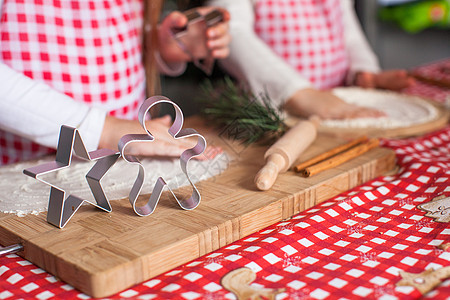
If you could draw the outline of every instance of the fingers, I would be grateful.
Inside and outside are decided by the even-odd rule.
[[[167,63],[176,63],[185,62],[190,60],[190,56],[183,51],[175,39],[173,33],[182,29],[186,27],[188,21],[186,16],[178,11],[176,11],[169,14],[161,23],[158,27],[158,47],[159,53],[162,59]]]
[[[168,127],[172,124],[172,119],[170,115],[165,115],[163,116],[158,118],[152,119],[152,121],[157,122]]]
[[[367,88],[374,88],[376,87],[375,78],[375,74],[368,72],[360,72],[356,74],[355,85],[360,87]]]
[[[381,117],[385,115],[383,112],[375,109],[348,103],[330,92],[323,91],[312,89],[304,89],[298,91],[289,101],[285,107],[287,109],[292,113],[302,114],[304,116],[318,115],[321,119],[343,119],[371,117]]]
[[[173,33],[185,28],[188,24],[188,18],[183,13],[176,11],[169,14],[161,23],[159,27],[159,52],[164,61],[170,63],[191,61],[193,57],[191,55],[196,56],[193,58],[205,58],[203,57],[195,57],[204,51],[200,47],[204,49],[205,45],[197,45],[195,44],[186,46],[192,54],[186,53],[175,39]],[[223,9],[212,7],[205,7],[197,9],[203,15],[215,9],[220,10],[223,15],[223,20],[215,25],[207,29],[206,34],[206,46],[214,59],[221,59],[227,57],[230,51],[228,46],[231,40],[231,36],[229,33],[229,26],[228,21],[230,17],[229,13]],[[183,41],[184,44],[189,43],[189,41]]]
[[[203,154],[195,158],[195,159],[200,160],[210,160],[215,158],[218,154],[223,153],[223,151],[221,147],[215,146],[208,146],[203,153]]]
[[[383,71],[377,74],[368,72],[359,72],[355,79],[355,85],[365,88],[374,88],[387,89],[397,91],[413,85],[415,84],[415,79],[410,76],[406,70],[386,70],[388,71]]]
[[[183,140],[176,140],[172,138],[171,140],[166,140],[159,138],[160,139],[155,138],[154,142],[135,142],[130,144],[127,149],[127,154],[138,156],[157,157],[180,157],[183,152],[195,146],[195,144],[190,144]],[[212,159],[224,151],[221,148],[216,146],[208,146],[207,149],[200,155],[193,158],[197,160],[204,161]]]
[[[323,119],[333,119],[337,120],[344,119],[369,118],[377,118],[386,116],[385,113],[376,109],[349,104],[341,107],[336,107],[335,111],[329,112],[324,114]]]
[[[388,70],[379,73],[376,77],[377,87],[379,88],[392,90],[397,91],[413,85],[415,81],[412,77],[411,78],[406,70]]]
[[[411,86],[415,84],[415,79],[405,70],[394,70],[390,71],[385,71],[391,76],[387,78],[388,83],[387,88],[393,90],[400,90],[407,87]]]
[[[185,150],[193,148],[198,142],[198,137],[194,136],[176,139],[168,132],[169,128],[172,124],[172,120],[169,115],[165,115],[164,117],[153,119],[146,122],[146,127],[155,138],[153,142],[145,149],[141,147],[135,149],[134,151],[145,151],[138,154],[147,156],[151,155],[175,157],[180,155]],[[215,153],[217,150],[211,151],[211,155]],[[207,157],[203,157],[202,161],[208,158]],[[165,153],[163,149],[168,149]]]
[[[197,10],[203,15],[204,15],[214,10],[219,10],[222,14],[222,21],[211,27],[207,29],[206,35],[207,37],[207,47],[211,52],[213,57],[217,59],[221,59],[227,57],[229,54],[229,50],[228,46],[231,40],[231,36],[229,33],[229,23],[230,15],[228,11],[222,8],[214,7],[201,7]]]
[[[207,46],[211,53],[214,58],[219,59],[226,58],[229,54],[229,44],[231,40],[231,36],[228,31],[229,27],[228,23],[222,22],[212,27],[207,30]]]
[[[343,117],[351,119],[355,118],[377,118],[382,117],[387,115],[383,112],[375,109],[365,107],[355,106],[354,105],[353,109],[349,110],[347,114]]]
[[[181,146],[174,143],[170,143],[165,141],[155,139],[155,142],[134,142],[129,145],[126,150],[128,154],[138,156],[145,156],[152,157],[150,156],[171,157],[179,157],[186,149]]]
[[[182,13],[178,11],[175,11],[171,13],[162,21],[161,26],[162,26],[170,30],[176,29],[180,29],[184,28],[187,24],[188,20],[186,16]]]
[[[170,135],[168,131],[172,123],[170,115],[165,116],[146,121],[146,127],[155,138],[153,142],[138,141],[130,143],[126,150],[126,154],[141,156],[152,156],[179,157],[185,150],[193,148],[198,143],[198,137],[193,137],[177,139]],[[120,138],[127,134],[137,134],[145,133],[145,132],[138,120],[130,120],[120,119],[109,116],[105,120],[105,124],[100,141],[99,148],[117,149],[117,145]],[[218,154],[222,152],[221,147],[212,146],[208,146],[203,155],[199,155],[194,159],[203,160],[213,159]]]
[[[162,141],[158,142],[157,140],[156,142],[153,146],[152,152],[150,154],[154,156],[160,156],[179,157],[186,149],[186,148],[179,144]]]

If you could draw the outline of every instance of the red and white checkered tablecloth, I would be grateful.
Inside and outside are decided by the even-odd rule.
[[[245,267],[251,269],[256,277],[250,287],[260,290],[267,289],[279,290],[276,299],[416,299],[423,298],[420,292],[415,287],[395,285],[401,280],[400,271],[420,273],[430,268],[436,269],[450,267],[450,248],[445,247],[450,241],[450,223],[436,222],[416,206],[428,202],[437,197],[450,197],[450,126],[443,129],[421,137],[398,140],[383,139],[381,145],[395,149],[400,170],[395,175],[380,177],[331,199],[290,219],[273,225],[234,243],[126,290],[108,298],[115,299],[236,299],[235,295],[221,285],[221,278],[230,271]],[[89,297],[18,256],[10,255],[0,258],[0,299],[32,298],[37,299],[88,299]],[[444,280],[424,297],[430,299],[450,299],[450,279]]]
[[[421,97],[434,100],[442,104],[450,105],[450,88],[443,85],[441,86],[434,85],[421,80],[417,80],[415,85],[408,88],[403,91],[404,93],[412,95],[421,96]],[[444,82],[448,84],[450,81],[450,58],[417,67],[410,71],[413,73],[419,75],[424,78],[428,78],[430,80],[440,81]]]

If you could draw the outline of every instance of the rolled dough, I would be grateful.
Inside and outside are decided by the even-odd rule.
[[[49,158],[34,162],[26,162],[0,167],[0,177],[7,180],[0,180],[0,211],[4,213],[12,213],[22,217],[28,214],[37,214],[47,210],[50,186],[23,174],[23,169],[49,161],[54,158]],[[85,179],[86,174],[95,162],[91,162],[75,159],[68,168],[47,174],[41,178],[67,191],[66,196],[71,193],[90,202],[95,201]],[[141,194],[150,194],[158,177],[162,176],[171,189],[190,185],[180,166],[179,159],[143,159],[142,162],[146,171],[146,177]],[[136,178],[138,170],[137,166],[126,163],[123,159],[119,159],[115,165],[107,172],[101,182],[108,199],[115,200],[126,198]],[[226,170],[230,161],[229,157],[224,151],[211,160],[205,161],[191,160],[188,165],[190,179],[195,183],[209,178],[219,174]]]

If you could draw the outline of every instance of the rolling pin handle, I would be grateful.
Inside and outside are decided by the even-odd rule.
[[[9,246],[5,247],[1,247],[0,245],[0,256],[2,256],[19,252],[23,250],[23,246],[20,244],[16,244]]]
[[[259,171],[255,177],[255,183],[259,190],[268,190],[274,183],[280,170],[284,169],[286,165],[286,158],[281,154],[275,152],[266,157],[266,165]]]

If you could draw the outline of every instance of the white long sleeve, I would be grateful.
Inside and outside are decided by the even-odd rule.
[[[0,164],[35,157],[49,151],[35,146],[30,141],[49,147],[56,148],[61,124],[78,128],[88,150],[96,149],[100,140],[107,113],[111,112],[115,116],[123,118],[133,118],[140,102],[144,100],[145,80],[145,71],[142,65],[142,2],[131,4],[127,2],[111,6],[94,6],[80,2],[77,8],[65,2],[59,6],[46,5],[37,1],[0,1],[1,30],[0,49],[0,135],[3,142],[0,148]],[[173,64],[157,61],[159,69],[174,76],[183,73],[186,63]]]
[[[14,70],[0,62],[0,128],[11,132],[29,139],[35,142],[56,149],[61,124],[78,128],[85,144],[89,151],[93,150],[97,148],[105,120],[106,112],[75,101],[64,94],[56,91],[47,85],[37,82]]]
[[[61,125],[71,126],[78,129],[88,151],[97,149],[103,128],[107,111],[95,107],[91,107],[84,103],[75,101],[66,95],[55,90],[46,84],[35,81],[0,62],[0,128],[26,138],[39,144],[56,149]],[[162,62],[158,62],[158,68],[170,76],[176,76],[185,71],[185,64],[178,64],[172,67]]]
[[[266,90],[273,101],[277,104],[282,104],[299,90],[313,85],[270,49],[254,32],[254,4],[258,0],[210,0],[207,4],[223,7],[229,10],[231,16],[230,25],[230,31],[232,38],[230,46],[231,53],[229,57],[221,62],[224,69],[241,81],[247,82],[253,91],[257,93]],[[357,71],[365,70],[374,72],[379,70],[377,59],[366,40],[356,17],[351,0],[340,0],[342,8],[346,49],[348,53],[350,63],[349,78]]]
[[[348,82],[352,82],[356,72],[361,71],[376,72],[380,71],[380,68],[378,60],[375,54],[372,50],[363,32],[360,24],[358,20],[354,9],[352,0],[341,0],[343,18],[344,34],[346,50],[348,53],[350,63],[350,67],[348,75]]]

